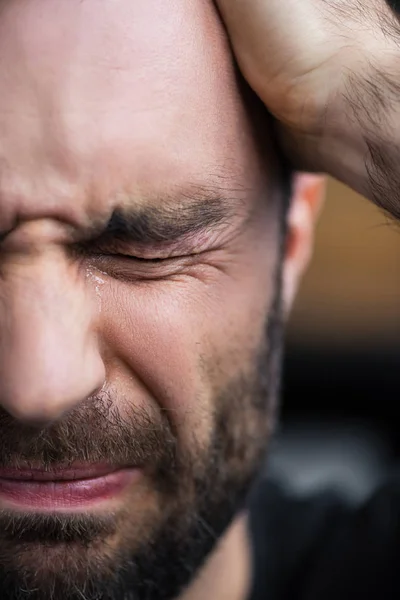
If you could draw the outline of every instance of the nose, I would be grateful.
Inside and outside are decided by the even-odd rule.
[[[102,387],[105,375],[104,365],[99,351],[95,329],[95,303],[84,277],[79,276],[77,270],[65,257],[54,251],[50,255],[15,261],[5,267],[0,280],[0,406],[12,416],[26,424],[43,426],[52,423]]]

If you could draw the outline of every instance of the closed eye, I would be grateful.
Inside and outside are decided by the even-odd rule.
[[[91,243],[89,244],[82,244],[74,245],[74,249],[79,255],[94,258],[107,258],[123,259],[152,264],[153,263],[160,263],[190,256],[190,253],[185,254],[175,255],[166,252],[164,256],[154,256],[155,252],[151,255],[148,249],[146,252],[148,256],[131,253],[121,248],[121,244],[97,244]]]
[[[152,281],[164,281],[177,274],[185,271],[195,264],[196,254],[165,254],[165,256],[146,256],[130,253],[126,251],[119,251],[115,246],[111,248],[92,244],[88,245],[84,244],[75,248],[79,260],[83,260],[85,264],[115,279],[127,282]],[[144,250],[150,253],[149,249]]]
[[[103,252],[101,253],[97,253],[98,256],[106,256],[118,258],[129,259],[134,261],[138,261],[142,263],[159,263],[168,261],[182,257],[177,256],[169,257],[155,257],[149,258],[132,255],[124,253],[115,253]]]

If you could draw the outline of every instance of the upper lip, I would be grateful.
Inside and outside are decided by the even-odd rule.
[[[107,475],[121,468],[108,464],[87,464],[73,465],[66,467],[56,467],[51,469],[31,468],[0,468],[0,479],[28,481],[61,481],[87,479],[95,478]]]

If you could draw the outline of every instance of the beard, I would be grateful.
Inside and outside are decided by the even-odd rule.
[[[105,462],[145,465],[145,484],[119,514],[20,514],[0,510],[0,597],[7,600],[173,600],[188,586],[236,515],[244,506],[250,488],[264,461],[266,447],[274,424],[280,376],[282,328],[278,298],[268,320],[267,334],[246,371],[234,376],[214,400],[213,433],[206,448],[198,444],[194,435],[191,448],[182,448],[177,431],[168,414],[155,406],[122,414],[111,390],[84,402],[62,421],[40,431],[19,424],[4,412],[0,412],[0,467],[18,468],[19,464],[40,465],[43,470],[79,462]]]

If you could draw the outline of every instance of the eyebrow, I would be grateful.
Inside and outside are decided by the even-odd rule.
[[[145,245],[177,242],[194,234],[214,228],[222,228],[229,225],[237,212],[237,206],[242,204],[242,199],[238,195],[238,190],[230,190],[231,194],[223,193],[213,188],[197,188],[189,192],[154,202],[147,203],[145,207],[139,203],[133,207],[120,207],[115,209],[106,225],[101,228],[96,228],[84,241],[85,245],[93,243],[97,244],[106,242],[115,241]]]

